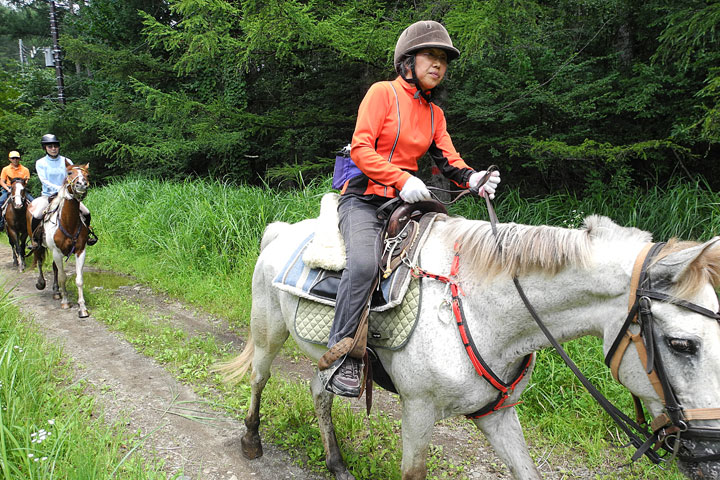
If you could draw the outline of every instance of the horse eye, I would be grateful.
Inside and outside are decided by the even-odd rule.
[[[679,353],[688,354],[695,354],[697,351],[697,343],[691,340],[678,338],[669,338],[667,341],[668,345],[674,350]]]

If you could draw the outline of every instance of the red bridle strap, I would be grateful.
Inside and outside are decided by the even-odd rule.
[[[467,327],[461,301],[460,294],[465,295],[456,279],[458,274],[460,261],[459,252],[459,246],[456,242],[454,248],[455,254],[451,266],[450,275],[446,276],[430,273],[417,266],[414,267],[412,274],[417,278],[424,277],[431,278],[449,285],[452,298],[451,306],[464,348],[473,366],[478,374],[499,391],[498,397],[492,402],[473,413],[467,414],[467,418],[479,418],[503,408],[511,407],[518,404],[504,405],[505,401],[513,393],[515,388],[527,373],[534,357],[534,352],[524,358],[519,371],[515,378],[508,383],[500,379],[484,361],[477,348]]]

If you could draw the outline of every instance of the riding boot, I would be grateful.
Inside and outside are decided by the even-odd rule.
[[[44,229],[42,223],[42,219],[38,219],[32,216],[31,227],[32,232],[31,239],[32,244],[31,249],[35,249],[42,244],[42,238],[44,233]]]
[[[94,232],[90,225],[91,218],[91,214],[89,212],[87,215],[83,215],[83,220],[89,231],[88,236],[86,243],[88,246],[92,246],[96,244],[98,240],[97,236]]]

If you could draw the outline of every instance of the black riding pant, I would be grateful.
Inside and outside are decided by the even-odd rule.
[[[359,323],[360,316],[370,296],[374,280],[378,273],[382,243],[379,237],[383,226],[383,221],[377,218],[376,211],[388,198],[372,195],[365,196],[343,195],[339,201],[339,227],[344,239],[347,259],[346,266],[342,273],[338,289],[334,321],[330,333],[328,348],[345,338],[354,335]]]

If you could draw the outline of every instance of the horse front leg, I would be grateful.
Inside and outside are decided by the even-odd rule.
[[[63,263],[63,256],[61,251],[53,249],[53,271],[54,275],[53,288],[53,299],[61,299],[61,309],[70,309],[70,304],[66,289],[66,274]]]
[[[334,395],[329,392],[324,388],[317,372],[316,372],[312,379],[310,387],[313,396],[315,409],[322,441],[326,456],[326,465],[329,471],[335,476],[336,480],[355,480],[355,478],[347,469],[338,444],[332,419],[332,406]]]
[[[77,287],[78,297],[78,316],[81,318],[85,318],[89,316],[89,313],[86,307],[83,288],[84,284],[83,270],[86,252],[84,249],[79,255],[76,255],[76,277],[75,282]]]
[[[427,476],[427,456],[436,416],[435,407],[423,399],[402,399],[402,443],[403,447],[402,458],[402,480],[424,480]]]
[[[17,255],[19,263],[18,270],[20,273],[24,272],[26,264],[25,263],[25,256],[26,242],[27,236],[22,234],[18,234],[16,238],[17,248]]]
[[[514,478],[520,480],[538,480],[542,478],[529,453],[520,422],[514,407],[509,407],[473,421],[477,427],[481,429],[499,457],[508,467]]]

